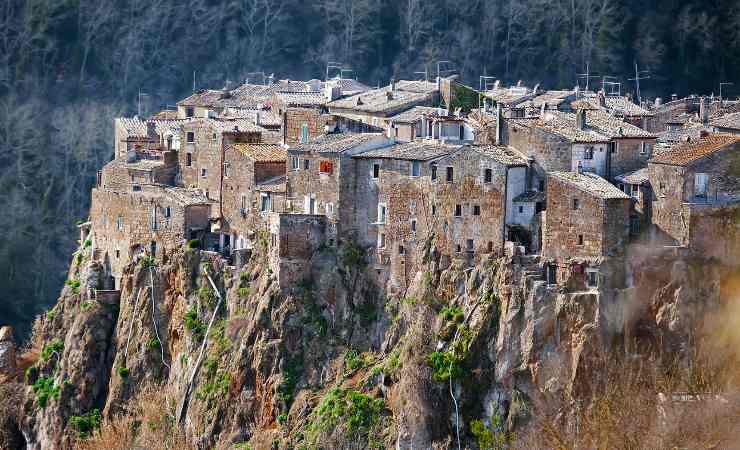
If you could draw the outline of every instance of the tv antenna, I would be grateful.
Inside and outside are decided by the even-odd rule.
[[[329,77],[330,69],[339,70],[340,72],[340,78],[341,76],[341,71],[343,67],[343,63],[339,62],[328,61],[326,66],[326,70],[325,81],[329,81]]]
[[[621,83],[615,80],[618,80],[618,78],[614,76],[602,76],[602,90],[605,95],[614,96],[621,96]]]
[[[588,62],[586,65],[586,69],[585,73],[577,74],[577,80],[585,79],[585,92],[589,91],[590,78],[599,78],[599,75],[595,75],[590,73],[590,65]],[[579,80],[576,84],[580,84]]]
[[[424,81],[427,82],[428,80],[428,67],[426,64],[424,67],[424,71],[418,71],[412,72],[416,75],[423,75],[424,77]]]
[[[634,66],[635,64],[635,77],[627,79],[630,81],[635,81],[636,87],[637,104],[640,105],[642,104],[641,98],[640,85],[640,80],[650,79],[651,78],[649,70],[645,70],[639,71],[637,62],[635,61]]]
[[[735,84],[732,82],[720,82],[719,87],[720,87],[719,92],[720,104],[722,104],[723,99],[722,90],[723,86],[730,86]]]
[[[262,84],[265,85],[266,85],[266,74],[262,71],[257,71],[253,72],[249,72],[245,75],[247,75],[245,82],[247,85],[249,82],[249,77],[252,75],[261,75],[262,79]]]

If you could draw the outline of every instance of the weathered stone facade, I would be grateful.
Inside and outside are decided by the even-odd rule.
[[[314,254],[318,249],[326,244],[326,217],[318,215],[292,214],[285,214],[271,213],[268,218],[270,238],[268,243],[270,259],[270,268],[277,278],[281,288],[292,286],[309,277],[311,272],[311,260]]]
[[[313,139],[326,133],[325,126],[333,121],[332,116],[321,112],[319,109],[305,108],[290,108],[283,114],[284,120],[284,128],[283,130],[284,142],[289,145],[297,144],[301,143],[302,130],[306,127],[308,139]]]

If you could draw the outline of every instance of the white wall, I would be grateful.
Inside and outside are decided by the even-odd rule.
[[[578,168],[578,162],[582,163],[583,170],[595,173],[602,177],[606,176],[607,144],[574,144],[572,147],[572,165],[571,170],[575,172]],[[586,147],[593,147],[593,159],[588,160],[584,158]]]

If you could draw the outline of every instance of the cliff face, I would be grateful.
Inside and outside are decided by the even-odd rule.
[[[446,265],[427,254],[427,270],[417,273],[408,291],[400,298],[389,298],[352,251],[327,249],[315,255],[304,282],[281,291],[260,248],[243,268],[230,267],[216,254],[187,249],[172,252],[160,266],[145,258],[128,266],[119,295],[99,290],[102,270],[81,248],[57,305],[35,324],[34,343],[24,352],[0,338],[0,370],[5,380],[0,386],[5,415],[0,422],[0,447],[37,449],[94,448],[281,448],[458,448],[493,448],[536,428],[539,415],[553,412],[566,429],[574,423],[578,405],[592,399],[611,360],[624,355],[643,360],[689,364],[700,321],[721,305],[729,272],[708,262],[647,255],[601,266],[603,274],[627,272],[632,285],[626,289],[587,289],[577,274],[561,285],[547,285],[537,258],[516,256],[484,260],[471,269],[455,262]],[[101,434],[93,433],[103,419]]]

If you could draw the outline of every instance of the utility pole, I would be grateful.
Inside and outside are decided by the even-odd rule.
[[[636,87],[636,94],[638,102],[637,101],[638,105],[642,105],[641,99],[640,84],[640,80],[650,79],[650,72],[647,70],[639,71],[637,62],[635,60],[635,77],[627,80],[631,81],[635,81]]]

